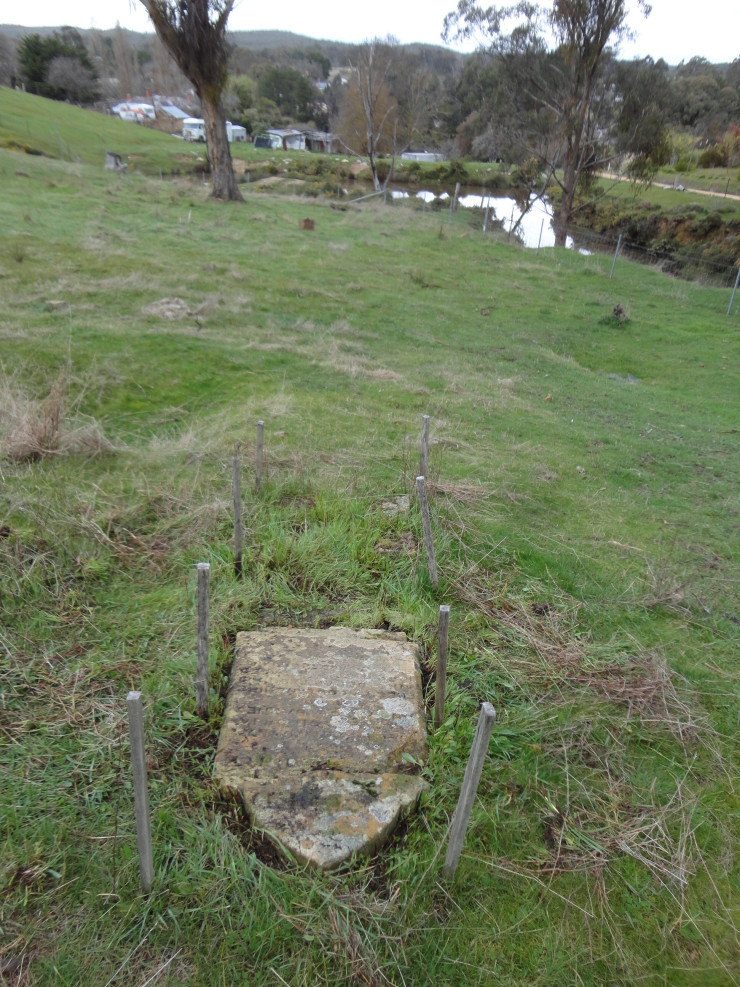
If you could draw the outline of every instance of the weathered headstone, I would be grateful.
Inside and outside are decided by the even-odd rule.
[[[393,517],[399,514],[408,513],[410,509],[410,499],[409,495],[401,495],[382,499],[380,503],[380,509],[383,514],[388,517]]]
[[[216,755],[215,776],[219,784],[240,794],[254,824],[299,859],[325,867],[333,867],[357,853],[372,850],[389,837],[399,820],[413,810],[426,784],[413,770],[428,755],[417,647],[403,635],[338,627],[324,630],[277,628],[239,634],[222,730]]]
[[[123,171],[127,169],[127,164],[122,159],[121,155],[115,152],[106,151],[104,168],[107,170]]]

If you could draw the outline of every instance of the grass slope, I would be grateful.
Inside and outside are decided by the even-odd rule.
[[[89,148],[79,164],[0,151],[2,401],[0,405],[0,766],[2,974],[12,984],[507,984],[736,984],[739,976],[737,848],[737,426],[738,310],[727,319],[727,291],[678,282],[625,261],[609,281],[610,259],[561,251],[523,252],[484,238],[471,220],[392,206],[344,210],[249,189],[245,205],[227,208],[209,200],[203,187],[104,173]],[[423,770],[432,787],[417,819],[375,858],[329,876],[279,864],[211,782],[211,768],[234,632],[270,623],[373,625],[405,630],[425,649],[429,702],[438,604],[452,604],[448,711]],[[157,882],[151,897],[139,893],[125,713],[128,689],[144,691]],[[438,866],[481,700],[493,702],[499,714],[458,876],[445,885]],[[422,413],[431,414],[433,511],[441,584],[436,595],[428,584],[417,511],[390,519],[375,508],[380,498],[412,489]],[[247,495],[245,576],[234,580],[230,552],[230,456],[240,441],[249,491],[256,419],[264,418],[269,478],[262,496]],[[204,725],[194,716],[194,564],[203,559],[212,567],[212,719]],[[146,308],[173,296],[186,302],[184,317],[169,320]],[[297,228],[303,216],[316,220],[313,233]]]
[[[0,147],[18,147],[30,154],[103,167],[106,150],[121,154],[130,171],[139,170],[150,175],[157,175],[161,169],[167,173],[193,171],[205,158],[205,148],[187,144],[169,135],[110,116],[3,87],[0,93]]]

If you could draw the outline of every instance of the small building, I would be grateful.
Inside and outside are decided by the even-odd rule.
[[[270,129],[256,136],[254,146],[258,148],[281,150],[306,150],[324,153],[336,153],[339,148],[339,140],[337,136],[326,132],[290,130]]]
[[[437,152],[419,151],[406,151],[401,154],[401,160],[404,161],[427,162],[441,162],[445,160],[445,156]]]
[[[126,101],[117,104],[111,107],[111,111],[122,119],[127,121],[142,122],[145,120],[156,120],[155,108],[152,104],[141,102]]]
[[[307,150],[315,152],[326,153],[338,153],[340,149],[340,141],[337,135],[328,132],[312,131],[307,131],[305,134],[305,146]]]
[[[175,105],[168,103],[156,102],[157,98],[155,96],[155,105],[157,112],[168,118],[175,120],[184,120],[189,118],[187,113]]]
[[[192,142],[206,142],[205,124],[204,120],[200,118],[186,117],[183,121],[183,126],[182,135],[185,140]],[[228,142],[239,141],[246,142],[246,132],[245,128],[231,123],[229,120],[225,121]]]
[[[282,149],[283,146],[281,137],[275,132],[270,131],[266,131],[257,135],[254,140],[254,147],[264,149]]]
[[[269,129],[255,137],[254,146],[260,148],[283,150],[305,150],[305,137],[302,131],[294,130]]]

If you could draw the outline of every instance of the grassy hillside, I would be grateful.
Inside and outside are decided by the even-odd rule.
[[[525,252],[482,237],[476,220],[372,203],[350,209],[270,193],[253,182],[239,207],[213,203],[202,185],[102,172],[98,155],[110,132],[67,134],[65,106],[27,120],[32,137],[57,129],[73,152],[62,161],[0,149],[0,364],[0,928],[0,971],[13,985],[357,985],[737,984],[740,977],[738,870],[738,373],[740,303],[727,318],[728,291],[680,282],[624,261],[609,281],[611,259],[556,250]],[[431,714],[436,616],[441,602],[452,605],[448,711],[422,768],[431,785],[417,818],[375,857],[325,877],[279,861],[210,780],[234,634],[267,624],[377,626],[404,630],[422,645]],[[157,882],[149,898],[139,891],[124,697],[131,687],[144,691]],[[440,862],[481,700],[493,702],[498,716],[461,864],[454,883],[441,880]],[[377,509],[380,499],[412,490],[422,413],[431,414],[433,519],[441,578],[437,594],[428,581],[417,510],[390,519]],[[195,563],[212,563],[211,721],[194,716]],[[235,443],[242,443],[248,541],[242,581],[233,578],[229,470]],[[252,492],[256,418],[264,419],[268,480],[260,498]],[[156,155],[164,138],[141,130],[142,153]],[[2,92],[0,127],[21,104]]]
[[[174,171],[190,171],[205,159],[204,148],[190,146],[171,136],[113,117],[3,87],[0,91],[0,146],[23,151],[31,156],[43,155],[57,159],[103,167],[107,150],[121,154],[129,170],[140,170],[151,175],[157,175],[161,169],[167,173]]]

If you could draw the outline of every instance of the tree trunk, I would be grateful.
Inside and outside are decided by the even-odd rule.
[[[565,247],[567,240],[567,233],[573,206],[574,189],[565,188],[561,201],[555,210],[553,218],[553,224],[555,236],[555,246]]]
[[[369,160],[374,191],[378,192],[382,191],[382,187],[377,170],[377,163],[374,155],[370,155]]]
[[[566,245],[568,227],[570,226],[578,179],[570,151],[564,164],[562,186],[563,191],[561,200],[555,209],[553,219],[553,224],[555,235],[555,245],[563,247]]]
[[[212,196],[217,199],[232,201],[244,201],[237,184],[233,169],[224,118],[218,106],[205,95],[201,95],[201,106],[205,127],[207,149],[212,181]]]

